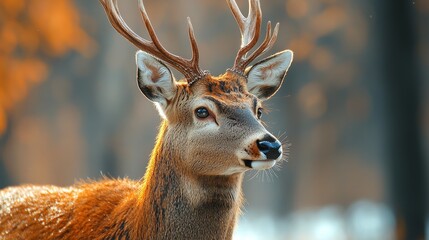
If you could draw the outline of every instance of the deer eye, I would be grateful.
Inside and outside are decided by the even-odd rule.
[[[199,118],[201,119],[206,118],[209,116],[209,112],[207,108],[203,107],[200,107],[195,110],[195,115]]]
[[[257,113],[257,118],[260,119],[262,115],[262,108],[258,108]]]

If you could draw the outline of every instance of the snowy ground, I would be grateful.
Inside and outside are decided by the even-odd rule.
[[[338,206],[329,206],[319,209],[295,212],[283,219],[275,219],[271,216],[266,216],[248,212],[242,216],[240,220],[234,235],[234,240],[251,240],[255,239],[272,240],[388,240],[393,239],[394,218],[392,213],[388,207],[382,204],[366,201],[358,201],[346,209]]]

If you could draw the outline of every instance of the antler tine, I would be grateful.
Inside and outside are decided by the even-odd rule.
[[[199,53],[197,44],[193,29],[192,24],[188,16],[188,31],[191,45],[192,55],[190,60],[185,59],[169,52],[163,47],[158,38],[151,23],[143,3],[143,0],[139,0],[139,8],[144,22],[147,30],[152,40],[153,44],[166,58],[161,58],[174,66],[185,75],[185,76],[191,84],[197,78],[205,74],[199,67],[198,63],[199,57]]]
[[[262,18],[262,13],[259,0],[249,0],[249,12],[247,17],[244,17],[239,8],[235,0],[226,0],[238,24],[242,37],[241,46],[239,50],[235,59],[234,66],[232,70],[241,74],[243,73],[247,65],[251,62],[257,57],[261,54],[270,49],[273,45],[277,38],[278,30],[278,22],[272,34],[271,31],[271,24],[269,21],[267,24],[267,29],[266,36],[264,40],[258,48],[247,58],[247,53],[255,46],[258,41],[260,34],[260,30]]]
[[[163,47],[158,38],[149,18],[143,3],[143,0],[139,0],[138,3],[140,11],[142,17],[147,30],[152,41],[150,45],[154,45],[159,51],[161,53],[165,56],[168,56],[174,60],[176,60],[176,61],[172,63],[176,66],[176,62],[179,62],[184,59],[180,59],[180,57],[179,57],[169,52]]]
[[[114,28],[122,35],[137,47],[139,47],[144,44],[148,44],[150,43],[146,40],[142,38],[132,31],[125,22],[119,12],[117,8],[117,1],[113,0],[100,0],[101,3],[104,8],[109,20]]]
[[[279,27],[279,23],[277,23],[272,34],[271,33],[271,23],[272,22],[268,21],[267,26],[266,36],[264,40],[258,48],[248,57],[247,57],[245,61],[243,61],[243,66],[247,66],[249,64],[257,57],[263,53],[271,49],[277,39]]]
[[[193,83],[207,73],[206,71],[202,71],[198,65],[199,57],[198,47],[196,41],[192,26],[188,18],[189,31],[188,29],[192,52],[192,59],[186,59],[169,52],[163,47],[158,38],[151,23],[146,11],[142,0],[138,0],[139,9],[143,19],[146,28],[149,34],[151,41],[143,38],[138,35],[126,24],[119,11],[117,0],[100,0],[113,27],[122,35],[137,47],[168,63],[174,67],[185,76],[189,84]]]
[[[247,47],[253,47],[256,43],[259,36],[259,30],[262,16],[259,1],[257,0],[249,0],[249,9],[248,16],[244,17],[235,0],[227,0],[227,2],[239,27],[242,37],[241,48]]]
[[[199,57],[199,52],[195,36],[193,28],[190,17],[187,18],[188,24],[188,33],[189,35],[192,52],[192,59],[191,57],[192,64],[193,66],[198,67]]]

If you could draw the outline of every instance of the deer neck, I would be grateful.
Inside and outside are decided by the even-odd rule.
[[[142,229],[143,237],[160,238],[171,236],[195,239],[230,239],[241,206],[241,190],[242,174],[227,176],[197,176],[181,168],[179,164],[182,160],[177,153],[182,149],[175,149],[168,137],[168,123],[164,121],[161,125],[156,144],[151,157],[139,194],[140,212],[142,221],[140,226],[149,226]]]

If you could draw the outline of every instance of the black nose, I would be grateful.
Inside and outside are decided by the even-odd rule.
[[[281,144],[275,139],[271,136],[270,135],[266,135],[263,139],[259,140],[257,140],[257,146],[260,151],[266,155],[267,159],[271,159],[273,160],[278,158],[281,154]]]

